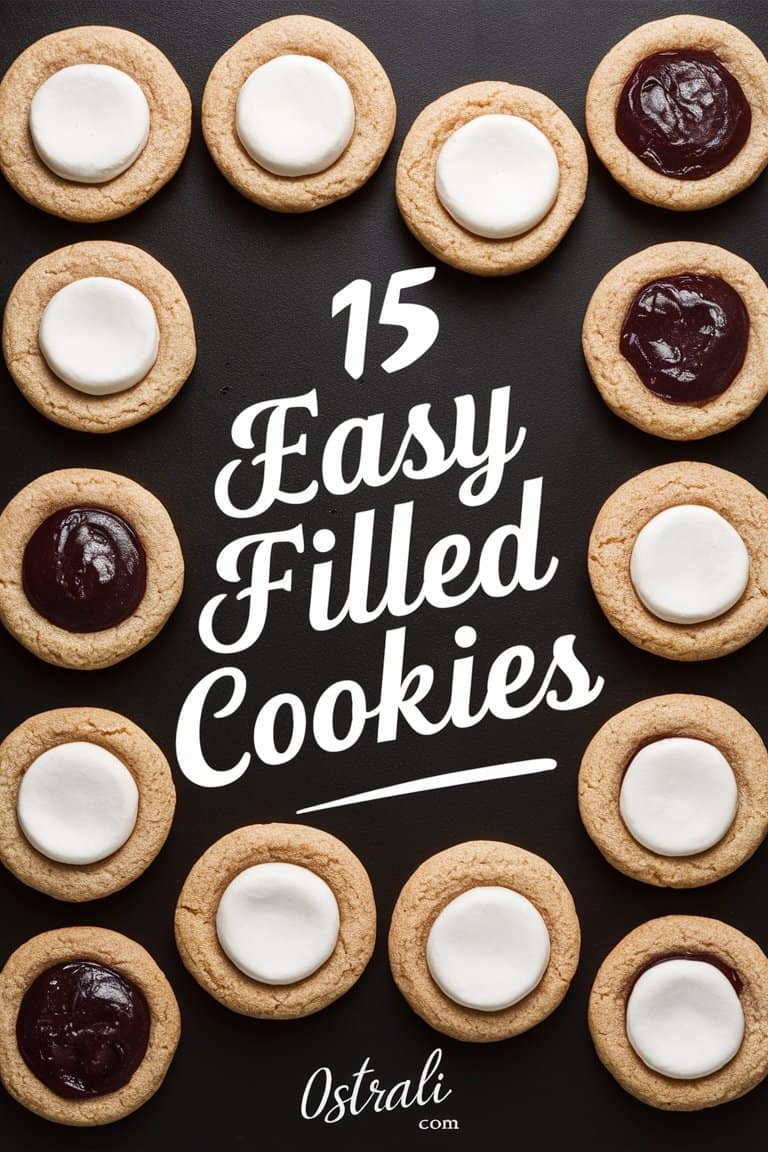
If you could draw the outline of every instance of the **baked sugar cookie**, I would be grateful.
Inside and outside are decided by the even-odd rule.
[[[94,927],[73,927],[47,932],[27,941],[11,955],[0,974],[0,1078],[10,1094],[24,1107],[50,1121],[71,1126],[96,1126],[120,1120],[144,1104],[160,1087],[174,1055],[180,1035],[180,1014],[171,986],[152,958],[139,944],[116,932]]]
[[[755,44],[738,29],[722,21],[694,15],[679,15],[645,24],[617,43],[600,63],[591,80],[586,97],[586,124],[592,146],[613,177],[635,198],[673,210],[702,209],[722,202],[748,187],[768,164],[768,62]]]
[[[52,252],[33,263],[18,280],[6,303],[3,327],[3,350],[8,369],[22,393],[38,411],[60,425],[83,431],[107,433],[137,424],[163,408],[180,390],[195,363],[196,345],[192,315],[182,289],[171,273],[144,251],[131,245],[108,241],[87,241]]]
[[[315,1013],[339,998],[357,982],[371,957],[376,935],[376,910],[369,878],[359,859],[334,836],[307,826],[276,823],[239,828],[211,846],[191,869],[179,897],[175,918],[176,943],[185,965],[201,987],[228,1009],[256,1018],[291,1019]]]
[[[162,847],[171,828],[175,806],[175,792],[170,767],[161,750],[142,729],[120,714],[96,708],[62,708],[33,716],[14,729],[0,745],[0,860],[21,882],[58,899],[74,902],[102,898],[125,887],[145,871]]]
[[[645,699],[612,717],[600,728],[585,751],[580,767],[578,788],[580,815],[589,835],[608,862],[628,876],[660,887],[689,888],[711,883],[735,871],[757,850],[768,832],[768,753],[757,731],[737,711],[721,701],[703,696],[676,694]]]
[[[207,81],[202,104],[202,128],[211,156],[228,181],[247,198],[278,212],[303,212],[317,209],[354,193],[375,173],[390,144],[395,127],[396,107],[391,85],[379,61],[357,37],[330,22],[310,16],[293,15],[266,22],[243,37],[217,61]]]
[[[0,620],[16,639],[41,659],[59,666],[89,670],[111,666],[143,647],[160,631],[178,602],[183,585],[184,563],[178,539],[165,507],[150,493],[130,479],[108,472],[89,469],[66,469],[41,476],[19,492],[0,514]]]
[[[695,1111],[728,1102],[749,1092],[768,1075],[768,1037],[764,1007],[768,990],[768,958],[753,940],[719,920],[690,916],[668,916],[645,923],[626,936],[605,959],[596,976],[589,1001],[589,1027],[599,1059],[627,1092],[653,1107],[673,1111]]]
[[[596,520],[589,540],[588,567],[593,590],[608,620],[630,643],[666,658],[685,661],[711,659],[731,653],[756,637],[768,624],[768,499],[747,481],[731,472],[702,463],[681,462],[650,469],[627,481],[606,501]]]
[[[35,206],[60,217],[79,222],[96,222],[123,216],[147,201],[175,174],[186,152],[191,130],[191,102],[186,87],[166,57],[156,47],[131,31],[103,26],[83,26],[56,32],[32,44],[15,60],[0,83],[0,169],[18,194]]]
[[[588,175],[586,151],[582,139],[565,113],[545,95],[530,89],[501,82],[482,82],[464,86],[437,99],[419,114],[404,142],[397,165],[396,192],[400,212],[413,235],[437,258],[464,271],[485,276],[508,275],[538,264],[560,243],[584,202]]]
[[[545,860],[513,845],[489,841],[461,843],[426,860],[407,881],[396,902],[389,933],[389,955],[393,978],[413,1010],[433,1028],[460,1041],[489,1042],[513,1037],[535,1026],[552,1013],[564,998],[577,967],[580,945],[580,928],[573,900],[562,878]]]
[[[585,315],[582,337],[584,353],[590,373],[603,398],[614,413],[644,431],[672,440],[695,440],[723,431],[748,417],[768,392],[768,287],[754,268],[739,257],[717,246],[687,242],[676,242],[653,246],[626,259],[609,271],[595,290]]]

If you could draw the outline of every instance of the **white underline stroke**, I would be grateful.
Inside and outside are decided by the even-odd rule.
[[[510,778],[554,770],[557,766],[557,760],[546,758],[538,758],[457,771],[422,778],[351,795],[299,809],[295,814],[299,815],[323,810],[398,796],[474,783]]]

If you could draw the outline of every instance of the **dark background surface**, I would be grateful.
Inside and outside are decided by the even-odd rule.
[[[720,916],[768,947],[766,848],[733,876],[699,892],[664,892],[627,880],[605,864],[582,830],[576,805],[576,777],[581,751],[600,723],[617,710],[659,691],[711,693],[734,705],[764,732],[765,638],[723,661],[681,666],[638,652],[611,630],[593,600],[585,571],[585,545],[595,513],[614,487],[643,468],[685,457],[731,468],[765,489],[768,407],[725,435],[687,447],[653,439],[617,420],[602,404],[581,362],[580,325],[591,290],[614,263],[651,243],[685,238],[722,244],[765,270],[768,177],[720,208],[685,216],[631,201],[592,157],[587,204],[558,250],[539,267],[515,278],[485,281],[439,266],[434,283],[408,296],[436,308],[442,327],[434,349],[410,369],[389,377],[375,366],[399,343],[399,331],[372,328],[366,377],[355,384],[342,371],[345,319],[330,320],[331,295],[356,276],[372,279],[376,314],[391,271],[433,263],[401,224],[392,192],[398,146],[419,110],[443,92],[478,79],[504,79],[544,90],[583,128],[583,96],[593,68],[614,42],[642,22],[678,11],[669,3],[389,0],[385,3],[333,2],[301,6],[353,30],[371,47],[391,77],[400,111],[395,141],[379,173],[354,197],[314,214],[289,218],[261,210],[230,188],[208,157],[199,128],[200,96],[211,65],[235,40],[261,21],[291,12],[288,3],[3,2],[0,63],[4,70],[24,47],[46,33],[77,24],[110,23],[145,35],[168,55],[191,90],[195,111],[192,145],[179,173],[152,201],[121,221],[82,227],[43,215],[0,184],[3,299],[28,263],[59,246],[87,238],[115,239],[143,246],[179,277],[195,315],[200,353],[192,378],[172,406],[140,427],[102,438],[62,430],[32,411],[4,371],[0,447],[1,501],[44,471],[86,465],[123,472],[155,491],[173,515],[185,552],[188,578],[181,605],[160,638],[123,665],[93,674],[44,666],[2,632],[2,733],[47,707],[92,704],[124,712],[149,731],[172,758],[178,708],[199,677],[230,660],[205,652],[196,635],[199,610],[223,586],[215,574],[216,555],[227,539],[260,528],[333,526],[342,542],[356,510],[377,504],[384,529],[396,500],[415,499],[414,561],[447,531],[465,530],[479,546],[493,527],[515,516],[523,478],[545,476],[540,556],[559,555],[560,571],[547,589],[498,601],[479,596],[452,613],[423,609],[408,621],[408,658],[434,662],[445,689],[459,623],[476,627],[479,672],[508,644],[529,643],[543,675],[554,637],[575,631],[579,655],[607,684],[596,704],[576,713],[553,713],[543,706],[524,719],[418,738],[403,727],[397,743],[377,745],[371,730],[346,754],[324,755],[308,740],[299,758],[278,769],[254,764],[236,785],[214,790],[196,788],[175,768],[179,809],[168,844],[147,873],[123,893],[89,905],[67,907],[0,875],[0,960],[33,934],[68,924],[96,924],[123,931],[146,946],[169,976],[181,1003],[184,1037],[163,1089],[140,1112],[107,1130],[57,1130],[0,1094],[0,1141],[8,1149],[198,1149],[420,1146],[442,1140],[468,1149],[503,1140],[548,1149],[582,1140],[595,1148],[724,1147],[762,1140],[768,1116],[768,1086],[715,1112],[688,1116],[653,1112],[621,1091],[593,1054],[585,1019],[588,990],[600,960],[627,931],[648,918],[675,912]],[[380,914],[379,942],[368,972],[346,997],[316,1016],[290,1024],[253,1021],[221,1009],[184,971],[174,947],[171,912],[187,870],[210,842],[243,823],[292,819],[302,805],[418,776],[539,755],[556,757],[557,772],[344,808],[309,818],[346,841],[369,868]],[[583,928],[583,957],[569,996],[553,1017],[521,1038],[491,1046],[461,1045],[432,1032],[412,1013],[390,980],[385,937],[393,903],[407,876],[429,855],[461,840],[481,837],[511,841],[545,856],[562,872],[574,895]],[[330,428],[345,417],[385,411],[390,454],[409,407],[426,400],[447,414],[453,396],[472,390],[483,413],[491,387],[513,384],[513,423],[528,426],[527,446],[509,466],[497,500],[473,513],[456,502],[457,472],[421,485],[401,482],[335,501],[322,492],[306,509],[275,508],[258,524],[228,522],[213,505],[214,476],[231,456],[230,422],[249,402],[318,388],[321,416],[310,428],[308,476]],[[353,677],[375,692],[387,619],[316,635],[306,624],[303,576],[293,596],[276,596],[264,637],[240,662],[250,682],[241,714],[208,730],[208,750],[224,766],[240,758],[260,702],[279,690],[296,690],[309,706],[333,679]],[[321,1063],[347,1081],[367,1054],[384,1084],[415,1075],[438,1044],[451,1096],[439,1109],[362,1115],[332,1127],[300,1119],[299,1103],[306,1077]],[[730,19],[763,46],[768,45],[768,8],[755,3],[687,4],[687,10]],[[459,1132],[429,1134],[416,1128],[421,1115],[457,1118]]]

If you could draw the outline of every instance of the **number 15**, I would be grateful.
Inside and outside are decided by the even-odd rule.
[[[403,327],[406,331],[406,336],[399,348],[380,364],[384,372],[393,373],[408,367],[426,353],[436,340],[439,330],[439,321],[435,312],[427,306],[404,301],[400,299],[402,290],[427,283],[433,279],[436,271],[435,266],[402,270],[390,276],[379,317],[379,324]],[[345,371],[355,380],[360,379],[364,371],[372,287],[370,280],[356,279],[339,290],[332,299],[331,314],[333,318],[348,308],[349,316],[344,362]]]

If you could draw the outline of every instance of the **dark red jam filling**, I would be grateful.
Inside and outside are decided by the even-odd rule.
[[[679,951],[657,956],[639,968],[633,977],[630,992],[638,980],[645,972],[654,967],[671,960],[687,960],[705,962],[718,969],[728,980],[739,996],[743,990],[743,982],[738,972],[730,966],[719,955],[706,951]]]
[[[720,395],[730,386],[742,367],[747,350],[750,324],[748,312],[741,297],[732,286],[718,276],[683,274],[652,281],[638,291],[627,312],[620,337],[620,350],[649,390],[668,402],[682,404],[702,404]]]
[[[690,180],[703,179],[721,170],[733,160],[746,143],[751,128],[751,108],[738,82],[713,52],[688,49],[657,52],[642,60],[626,81],[616,109],[616,131],[623,143],[650,168],[663,175]]]
[[[43,1084],[59,1096],[73,1099],[105,1095],[117,1091],[127,1083],[144,1058],[150,1036],[150,1011],[144,994],[136,985],[111,969],[89,960],[73,960],[55,966],[41,973],[28,988],[21,1002],[16,1025],[17,1045],[26,1065]]]
[[[23,556],[22,575],[24,592],[32,607],[53,624],[70,632],[85,633],[104,630],[120,623],[133,613],[143,598],[146,587],[146,556],[141,542],[131,527],[118,515],[101,507],[66,507],[53,513],[36,530],[28,542]]]

